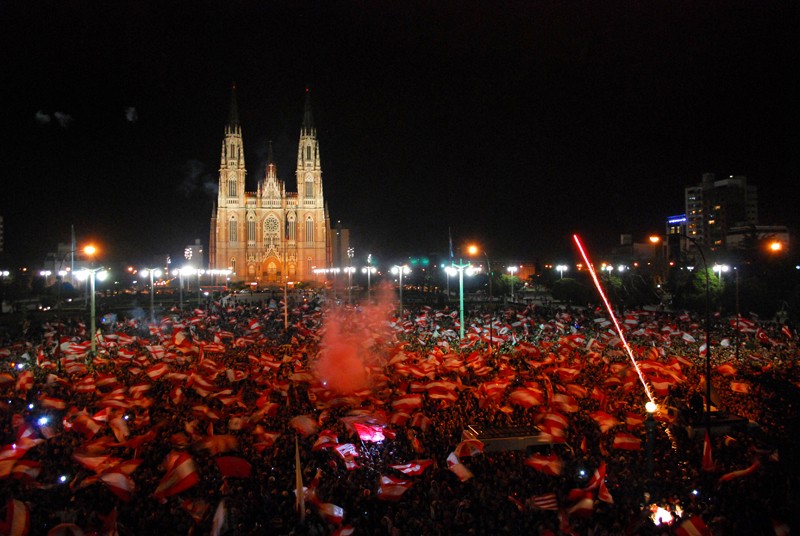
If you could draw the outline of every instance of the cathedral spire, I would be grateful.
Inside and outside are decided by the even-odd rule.
[[[240,126],[237,101],[236,96],[236,85],[234,81],[231,90],[231,101],[230,112],[228,122],[229,126]]]
[[[310,96],[310,92],[309,88],[306,88],[306,91],[302,129],[305,134],[313,134],[314,129],[314,125],[311,107]]]

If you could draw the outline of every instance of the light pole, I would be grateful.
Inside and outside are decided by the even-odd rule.
[[[371,275],[377,271],[375,267],[369,265],[364,267],[360,270],[367,275],[368,287],[368,303],[371,303]]]
[[[162,271],[158,268],[145,268],[140,271],[145,278],[149,276],[150,284],[150,299],[151,321],[152,324],[155,324],[154,307],[154,277],[161,277]]]
[[[710,359],[711,355],[710,332],[710,296],[709,273],[706,261],[705,256],[699,243],[696,239],[686,234],[681,235],[691,241],[700,254],[705,275],[705,328],[706,350],[705,366],[706,378],[706,431],[710,434],[710,425],[711,383],[711,363]]]
[[[656,426],[656,422],[654,419],[653,414],[657,411],[658,407],[654,402],[648,401],[645,405],[647,416],[645,421],[647,457],[647,474],[649,479],[652,479],[653,475],[654,453],[653,455],[654,442],[654,438]]]
[[[352,275],[354,271],[355,273],[355,267],[349,266],[348,266],[344,268],[345,271],[348,275],[348,304],[352,303],[351,297],[352,287]]]
[[[102,267],[90,269],[85,268],[79,271],[76,275],[81,280],[89,279],[91,296],[90,299],[90,333],[91,351],[94,355],[96,351],[96,302],[95,298],[96,278],[102,281],[106,279],[108,272]]]
[[[568,271],[568,266],[566,265],[560,264],[555,267],[558,272],[559,270],[560,278],[561,279],[563,279],[563,273],[564,271]]]
[[[468,275],[472,275],[473,271],[469,262],[464,263],[460,261],[459,265],[454,262],[449,266],[446,269],[448,276],[454,275],[458,272],[459,280],[459,338],[464,339],[464,292],[463,279],[465,269]]]
[[[488,285],[488,292],[490,316],[489,321],[489,342],[488,346],[490,355],[492,353],[493,335],[493,307],[492,284],[492,275],[491,262],[486,251],[481,249],[474,245],[470,245],[468,248],[469,255],[475,255],[482,252],[486,259],[487,263]]]
[[[399,276],[399,289],[400,311],[400,318],[402,321],[404,315],[403,296],[403,275],[410,273],[410,269],[405,265],[396,265],[391,268],[391,273]]]
[[[518,271],[518,267],[516,266],[510,266],[506,269],[510,274],[511,296],[511,301],[513,302],[515,301],[514,290],[514,283],[515,275]]]
[[[173,276],[177,275],[179,278],[179,302],[180,310],[183,311],[183,275],[191,275],[194,270],[188,267],[183,268],[179,268],[173,271],[172,274]]]

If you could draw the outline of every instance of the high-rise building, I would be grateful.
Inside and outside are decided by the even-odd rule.
[[[715,180],[714,173],[704,173],[700,184],[685,188],[686,233],[711,250],[723,250],[727,248],[727,237],[731,228],[758,225],[758,206],[757,186],[748,184],[745,176],[731,176],[727,179]]]
[[[258,287],[279,286],[285,282],[314,282],[313,269],[331,266],[331,232],[328,211],[324,198],[319,144],[311,110],[310,95],[307,91],[299,139],[296,170],[298,192],[287,192],[284,181],[279,179],[270,144],[264,179],[259,180],[256,191],[246,191],[246,173],[242,133],[234,87],[229,118],[222,143],[219,177],[219,190],[216,205],[212,211],[209,246],[209,259],[210,269],[232,269],[231,280]]]

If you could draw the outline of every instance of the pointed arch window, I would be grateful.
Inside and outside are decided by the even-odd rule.
[[[232,217],[229,223],[229,242],[238,242],[237,222],[235,218],[236,217]]]
[[[255,245],[256,239],[256,224],[254,216],[248,216],[247,229],[247,237],[248,245]]]
[[[293,241],[297,240],[296,239],[296,222],[294,219],[290,219],[288,223],[288,231],[287,235],[288,240]]]
[[[305,239],[307,243],[313,243],[314,239],[314,226],[313,219],[309,216],[306,220]]]
[[[230,265],[229,269],[231,270],[233,276],[234,275],[236,274],[236,259],[232,257],[230,260]]]
[[[228,195],[229,197],[233,197],[237,196],[237,186],[235,177],[231,176],[228,180]]]
[[[309,144],[306,148],[306,159],[307,161],[311,161],[311,147]]]
[[[307,175],[305,181],[305,198],[310,199],[314,197],[314,187],[313,178],[311,175]]]

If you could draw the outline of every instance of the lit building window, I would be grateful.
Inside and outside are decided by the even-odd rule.
[[[255,219],[251,216],[248,220],[248,243],[255,244],[256,238],[256,224]]]
[[[313,198],[314,195],[313,180],[311,177],[307,177],[305,183],[305,197],[308,198]]]
[[[237,191],[236,182],[235,178],[230,178],[228,181],[228,196],[230,197],[234,197],[237,195]]]
[[[279,224],[278,220],[274,215],[270,215],[264,222],[264,243],[265,247],[275,246],[278,242],[279,232]]]

